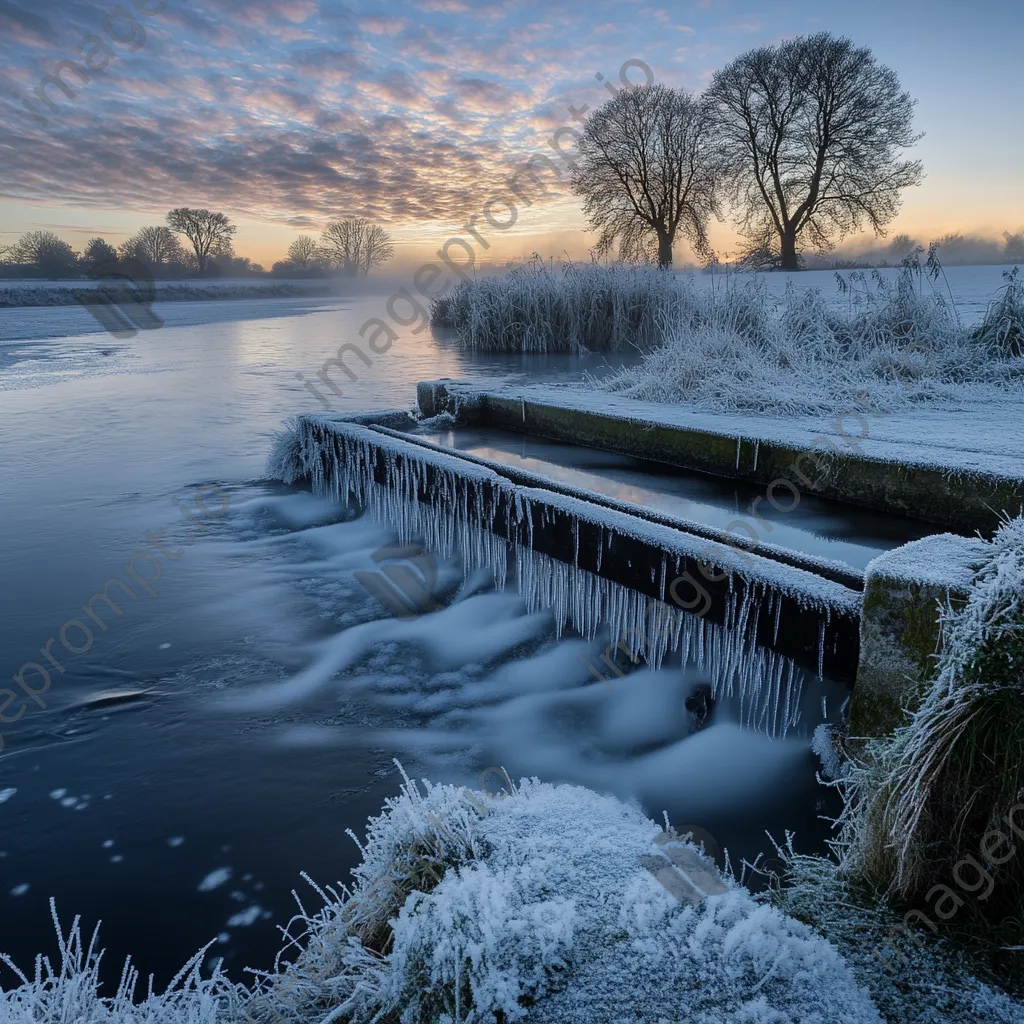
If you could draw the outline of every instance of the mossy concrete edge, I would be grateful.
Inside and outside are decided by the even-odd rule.
[[[850,735],[858,738],[891,735],[918,706],[926,685],[934,676],[942,639],[941,611],[948,606],[958,607],[966,601],[976,572],[985,559],[988,545],[984,541],[942,533],[907,544],[873,560],[867,567],[861,612],[859,659],[850,708]]]

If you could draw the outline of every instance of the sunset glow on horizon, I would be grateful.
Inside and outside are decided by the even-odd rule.
[[[1024,81],[1017,47],[1024,11],[1012,2],[824,5],[799,1],[709,0],[661,7],[648,1],[553,5],[423,0],[416,4],[291,0],[285,3],[188,0],[139,0],[120,5],[89,0],[15,0],[0,12],[5,57],[0,72],[0,245],[34,229],[53,230],[79,250],[97,234],[117,244],[146,224],[162,224],[167,210],[180,204],[224,210],[238,226],[234,250],[269,268],[300,232],[316,236],[330,221],[346,215],[366,216],[385,225],[394,237],[398,264],[425,259],[507,188],[504,182],[535,153],[558,160],[553,141],[569,152],[575,125],[606,98],[625,61],[643,61],[658,81],[700,92],[716,68],[753,46],[826,29],[872,49],[917,100],[916,124],[923,137],[911,154],[924,162],[925,182],[906,193],[901,213],[888,231],[927,240],[953,231],[993,238],[1024,227],[1024,142],[1006,110],[1018,101]],[[541,254],[586,259],[591,236],[565,178],[560,188],[520,209],[510,230],[490,234],[487,258],[497,260]],[[712,245],[723,254],[739,246],[730,220],[711,226]],[[53,83],[40,86],[59,64],[70,99]],[[969,60],[976,69],[968,76],[948,72]],[[871,245],[871,234],[844,243]],[[681,246],[680,263],[694,258]]]

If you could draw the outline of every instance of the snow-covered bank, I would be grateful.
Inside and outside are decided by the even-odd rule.
[[[1008,274],[979,325],[964,324],[955,305],[930,280],[925,288],[919,276],[905,269],[892,284],[879,275],[873,283],[839,280],[851,298],[847,310],[827,304],[819,292],[789,293],[774,311],[762,285],[737,285],[713,301],[695,305],[668,329],[665,344],[651,351],[640,366],[627,368],[602,381],[600,387],[632,397],[717,410],[749,410],[779,413],[840,413],[852,409],[888,412],[905,405],[953,405],[967,397],[1009,396],[1024,402],[1024,286],[1015,269]]]
[[[1024,1016],[1021,1005],[974,977],[956,956],[933,945],[910,948],[904,963],[879,960],[891,916],[882,905],[860,909],[830,860],[789,857],[795,884],[774,896],[753,896],[729,875],[720,876],[699,850],[647,818],[633,806],[576,786],[555,786],[526,779],[496,795],[449,785],[418,785],[406,779],[400,791],[370,823],[352,886],[313,887],[320,910],[301,910],[290,923],[279,963],[247,986],[216,972],[205,980],[193,960],[165,996],[131,992],[135,981],[129,971],[119,993],[103,997],[97,991],[97,945],[83,945],[77,923],[61,946],[62,965],[44,961],[0,995],[2,1024],[360,1024],[384,1020],[404,1024],[482,1024],[497,1020],[561,1024],[618,1024],[625,1020],[711,1024],[1017,1024]]]
[[[1015,268],[1004,273],[984,310],[960,313],[950,283],[935,274],[905,268],[892,277],[880,273],[835,275],[831,300],[816,288],[799,288],[791,282],[781,296],[769,290],[769,276],[731,275],[715,286],[691,277],[630,267],[568,266],[560,276],[540,268],[523,269],[501,278],[462,282],[432,304],[432,325],[452,329],[461,345],[479,351],[576,352],[589,349],[619,351],[638,346],[649,350],[641,365],[624,367],[594,386],[634,398],[720,411],[745,410],[803,414],[868,409],[889,411],[904,405],[952,404],[967,396],[979,398],[1003,394],[1024,401],[1024,284]]]
[[[299,945],[284,948],[290,966],[261,979],[249,990],[185,971],[184,989],[176,996],[152,997],[133,1009],[125,998],[99,999],[89,957],[70,954],[63,970],[27,979],[1,997],[0,1021],[9,1024],[68,1019],[81,1024],[233,1024],[239,1022],[307,1024],[330,1021],[483,1022],[495,1019],[619,1024],[623,1019],[682,1020],[706,1023],[801,1021],[881,1022],[881,1017],[828,941],[729,880],[703,886],[714,893],[697,903],[675,899],[640,858],[664,859],[666,832],[633,807],[578,787],[546,785],[529,779],[501,799],[447,785],[419,788],[408,780],[380,817],[372,819],[353,887],[322,890],[323,908],[293,920]],[[701,862],[697,849],[687,846],[691,865]]]
[[[154,285],[153,302],[180,302],[327,297],[339,294],[339,288],[330,282],[272,282],[250,283],[233,281],[221,283],[209,282],[184,284],[158,283]],[[79,305],[78,291],[95,291],[98,287],[97,282],[87,281],[48,285],[44,284],[0,285],[0,308],[50,307]]]

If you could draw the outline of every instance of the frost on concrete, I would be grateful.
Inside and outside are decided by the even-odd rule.
[[[321,913],[300,919],[309,932],[307,945],[287,970],[268,979],[250,1010],[253,1020],[305,1021],[491,1022],[495,1019],[596,1024],[634,1020],[766,1024],[794,1021],[867,1023],[882,1019],[828,941],[728,880],[723,894],[708,896],[698,905],[680,903],[641,865],[640,857],[659,857],[662,829],[636,808],[581,788],[526,780],[502,800],[445,785],[419,788],[408,780],[380,817],[371,820],[364,856],[351,893],[330,893]]]

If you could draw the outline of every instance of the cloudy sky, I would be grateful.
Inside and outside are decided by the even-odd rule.
[[[1024,133],[1020,131],[1024,78],[1024,4],[1016,0],[685,0],[663,5],[647,0],[532,3],[490,0],[122,0],[0,0],[0,245],[35,227],[54,230],[80,249],[96,233],[116,243],[179,204],[227,211],[239,226],[235,250],[269,266],[299,232],[316,233],[338,216],[359,214],[387,223],[405,260],[431,252],[502,190],[502,181],[532,153],[551,153],[552,133],[609,96],[596,74],[614,82],[625,61],[644,61],[658,81],[700,91],[716,68],[750,47],[823,28],[872,48],[918,100],[917,120],[927,180],[908,196],[896,229],[930,237],[952,229],[998,234],[1024,227]],[[576,202],[565,192],[521,210],[517,226],[494,242],[494,256],[568,252],[584,258],[588,242]],[[61,60],[96,66],[86,82],[65,71],[74,99],[46,90],[60,104],[57,112],[35,99],[35,91]],[[735,240],[727,223],[716,227],[712,239],[726,251]]]

